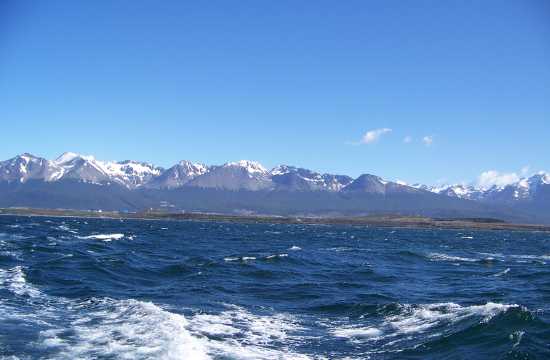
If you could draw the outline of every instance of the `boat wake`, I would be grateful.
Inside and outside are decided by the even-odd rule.
[[[164,309],[152,303],[133,299],[119,300],[108,298],[93,298],[83,301],[74,301],[70,299],[49,296],[27,282],[23,267],[18,266],[7,270],[0,270],[0,289],[9,292],[10,296],[0,301],[0,320],[13,322],[16,326],[32,326],[37,329],[38,346],[47,351],[47,358],[64,359],[88,359],[107,358],[130,359],[191,359],[195,360],[223,358],[242,359],[310,359],[307,355],[295,353],[288,347],[302,338],[294,334],[302,330],[296,320],[286,314],[259,315],[253,314],[238,306],[226,305],[227,310],[217,314],[196,313],[188,317]]]

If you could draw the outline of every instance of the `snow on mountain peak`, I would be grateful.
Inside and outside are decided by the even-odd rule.
[[[129,160],[121,161],[100,161],[93,157],[71,152],[65,152],[54,160],[47,160],[25,152],[8,160],[0,161],[0,180],[24,182],[31,180],[55,181],[62,180],[75,180],[98,184],[117,184],[133,189],[141,187],[176,188],[186,185],[204,187],[224,187],[232,189],[264,189],[268,188],[317,191],[318,190],[339,191],[355,182],[349,189],[362,189],[368,186],[386,188],[389,182],[375,175],[364,175],[355,180],[347,176],[323,174],[308,169],[285,165],[280,165],[269,171],[257,161],[242,160],[212,167],[184,160],[166,170],[148,163]],[[471,200],[492,201],[516,201],[532,199],[545,186],[550,185],[550,173],[541,171],[528,177],[520,177],[518,173],[502,173],[495,171],[487,171],[482,173],[476,182],[459,184],[430,186],[418,184],[409,185],[402,181],[395,181],[400,185],[416,188],[447,196]]]
[[[39,160],[39,158],[29,153],[24,153],[20,155],[17,157],[28,163],[32,161]]]
[[[322,174],[308,169],[287,165],[278,165],[269,172],[270,178],[280,185],[286,183],[286,186],[306,188],[317,190],[339,191],[354,180],[346,175]],[[305,182],[300,185],[300,182]],[[309,185],[305,185],[306,182]]]
[[[69,162],[80,155],[77,154],[72,152],[65,152],[53,161],[56,163],[64,163]]]
[[[201,163],[195,163],[187,160],[183,160],[178,163],[178,166],[185,169],[190,176],[196,176],[201,175],[207,172],[209,168],[205,165]]]
[[[480,177],[477,183],[467,184],[460,184],[436,186],[429,186],[416,184],[411,186],[418,188],[424,189],[432,192],[449,196],[472,200],[501,199],[505,199],[511,197],[512,200],[520,200],[529,199],[536,193],[539,186],[550,184],[550,174],[543,172],[539,172],[529,177],[519,177],[516,173],[507,174],[499,173],[495,171],[486,171]]]
[[[286,165],[281,165],[277,166],[270,171],[270,175],[273,176],[283,175],[288,173],[295,169],[294,167]]]
[[[115,162],[106,162],[104,163],[100,162],[109,178],[120,183],[125,186],[130,187],[138,187],[155,177],[160,175],[164,169],[159,168],[147,163],[125,160],[127,161]]]
[[[256,161],[246,160],[239,160],[241,161],[234,162],[230,162],[225,164],[224,167],[240,167],[246,169],[246,171],[252,174],[256,173],[263,174],[267,174],[267,169],[263,167],[260,163]]]
[[[118,162],[110,162],[104,163],[105,167],[114,175],[124,176],[130,174],[143,175],[147,174],[155,176],[161,174],[161,169],[151,164],[139,162],[128,160],[124,161]]]

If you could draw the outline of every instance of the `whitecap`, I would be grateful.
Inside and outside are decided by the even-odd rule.
[[[8,270],[0,269],[0,287],[4,287],[14,294],[20,296],[38,297],[40,294],[39,290],[35,288],[27,283],[25,274],[21,266],[17,266]]]
[[[475,259],[463,257],[449,255],[442,253],[430,253],[429,255],[428,253],[428,258],[433,261],[454,261],[471,262],[475,262],[479,259]]]
[[[288,257],[288,254],[284,253],[282,254],[277,254],[266,256],[266,259],[270,259],[279,258]]]
[[[198,314],[189,318],[189,331],[196,335],[210,337],[207,341],[207,350],[214,358],[249,359],[310,359],[307,355],[295,353],[289,349],[288,345],[302,342],[303,338],[300,334],[303,329],[298,320],[292,316],[284,313],[267,314],[263,315],[255,314],[241,307],[233,305],[227,305],[228,309],[217,314]]]
[[[348,338],[375,338],[379,337],[383,333],[380,329],[373,327],[362,328],[346,327],[338,328],[332,330],[332,334],[337,337]]]
[[[245,256],[241,257],[227,257],[222,259],[227,262],[236,261],[247,261],[256,260],[256,257],[252,256]]]
[[[485,323],[491,320],[495,316],[506,311],[511,308],[520,307],[516,304],[508,305],[489,302],[484,305],[461,306],[455,303],[442,303],[415,305],[400,305],[400,314],[394,315],[386,316],[380,324],[372,324],[368,327],[364,328],[348,327],[344,326],[332,330],[333,334],[338,337],[343,337],[347,334],[350,341],[358,341],[363,340],[368,341],[403,336],[393,342],[397,342],[415,335],[424,333],[437,327],[444,326],[451,326],[455,323],[465,319],[478,318],[479,323]],[[361,331],[366,331],[361,338]]]
[[[228,309],[216,314],[199,313],[191,316],[186,316],[168,311],[155,304],[131,299],[127,300],[95,299],[86,302],[67,306],[72,315],[67,328],[51,328],[40,332],[39,340],[41,346],[46,347],[55,354],[55,359],[85,359],[106,358],[129,359],[190,359],[197,360],[222,358],[241,359],[280,359],[284,360],[297,359],[310,359],[307,355],[294,353],[287,345],[301,342],[302,338],[299,333],[302,329],[297,320],[289,315],[279,313],[263,315],[254,314],[239,306],[227,305]]]
[[[295,246],[293,246],[287,250],[294,251],[298,251],[302,250],[302,248],[298,246],[293,245]]]
[[[341,246],[343,247],[336,247],[323,249],[321,250],[329,251],[333,251],[337,252],[348,251],[358,250],[351,247],[347,247]]]
[[[78,236],[79,239],[93,239],[105,241],[118,240],[124,238],[125,235],[121,233],[114,233],[112,234],[98,234],[86,236]]]
[[[550,255],[510,255],[510,258],[526,260],[531,260],[546,261],[550,261]]]
[[[72,229],[65,225],[60,225],[56,227],[53,228],[60,230],[75,234],[79,233],[76,230]]]
[[[42,331],[40,335],[42,345],[53,348],[58,352],[54,358],[67,359],[82,358],[87,359],[109,357],[128,359],[142,358],[153,359],[210,359],[207,350],[206,345],[202,339],[195,337],[186,329],[188,322],[184,316],[166,311],[152,303],[133,300],[94,299],[93,303],[75,306],[75,310],[82,310],[80,317],[72,321],[69,331],[65,331],[63,337],[61,333],[64,329]],[[92,311],[86,308],[92,306]]]
[[[493,276],[498,277],[502,276],[506,274],[511,270],[510,268],[506,268],[506,269],[500,272],[493,275]]]

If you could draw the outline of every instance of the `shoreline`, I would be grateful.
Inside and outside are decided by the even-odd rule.
[[[7,216],[49,217],[72,218],[141,220],[172,221],[202,221],[248,223],[295,224],[318,225],[347,225],[370,226],[402,228],[445,229],[503,230],[541,232],[550,232],[550,226],[533,224],[518,224],[508,223],[495,219],[441,219],[417,216],[384,215],[328,217],[259,215],[236,215],[193,212],[185,213],[148,212],[125,213],[110,211],[101,212],[80,210],[19,208],[0,208],[0,215]]]

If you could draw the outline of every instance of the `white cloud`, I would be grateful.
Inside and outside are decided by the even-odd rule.
[[[517,173],[501,173],[495,170],[484,171],[479,177],[478,180],[478,186],[483,189],[487,189],[493,186],[502,187],[518,182],[520,178]]]
[[[428,146],[428,147],[432,145],[433,143],[433,136],[425,136],[422,138],[422,142],[426,145],[424,146]]]
[[[521,175],[524,176],[525,176],[529,173],[530,169],[530,167],[531,166],[527,165],[523,167],[522,167],[521,171]]]
[[[360,142],[362,144],[370,144],[375,142],[379,140],[382,135],[389,133],[393,130],[392,129],[386,128],[382,128],[378,129],[374,129],[366,132],[363,136]]]
[[[414,139],[410,136],[405,136],[405,138],[403,140],[404,143],[411,143],[413,140]]]

